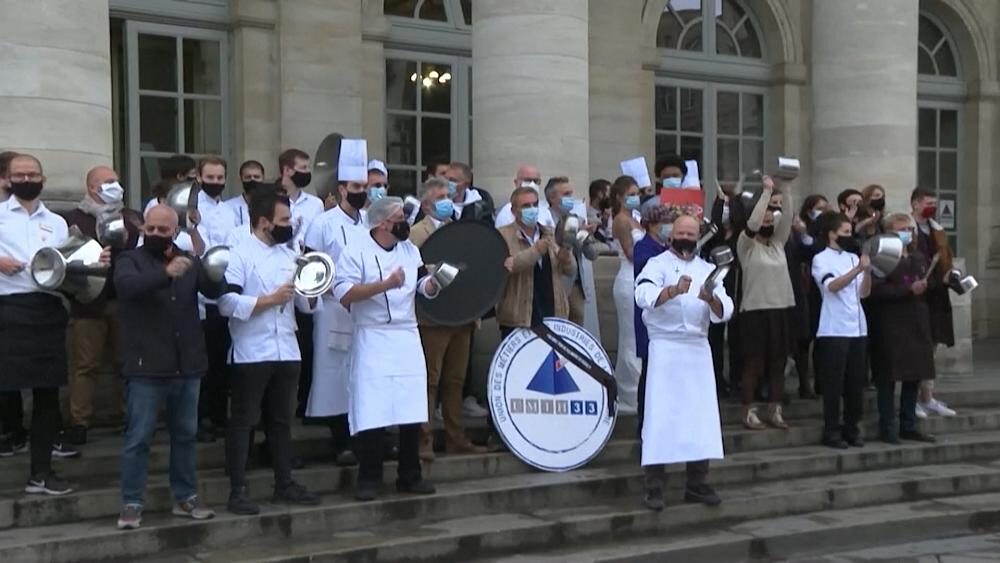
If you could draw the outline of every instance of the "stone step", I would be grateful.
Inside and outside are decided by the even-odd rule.
[[[16,528],[0,532],[0,562],[13,557],[33,557],[37,560],[62,561],[139,557],[164,551],[190,548],[209,550],[258,538],[281,544],[280,538],[330,534],[330,530],[360,530],[376,527],[414,528],[416,523],[475,520],[486,514],[537,514],[559,507],[567,514],[596,515],[588,506],[620,506],[608,514],[623,514],[607,526],[632,528],[634,520],[642,521],[644,511],[636,508],[641,489],[641,469],[634,463],[627,466],[585,469],[563,474],[539,473],[441,483],[438,495],[423,497],[389,495],[375,503],[358,503],[341,494],[326,495],[322,506],[309,508],[265,505],[261,516],[237,518],[222,511],[214,521],[194,522],[175,519],[162,512],[148,511],[142,530],[124,533],[114,530],[114,517],[118,508],[116,490],[107,490],[75,505],[77,510],[90,510],[63,524]],[[853,486],[861,476],[883,474],[899,489],[898,494],[919,494],[942,487],[950,492],[981,484],[1000,488],[1000,468],[966,463],[950,466],[947,479],[928,482],[928,475],[939,477],[940,472],[927,472],[922,465],[974,459],[995,460],[1000,452],[1000,431],[952,435],[946,443],[892,446],[875,442],[862,449],[838,451],[816,446],[736,454],[714,466],[710,477],[716,486],[734,488],[724,492],[726,498],[744,502],[759,494],[763,500],[780,488],[782,493],[795,492],[776,505],[770,515],[798,509],[798,494],[809,507],[816,503],[813,490],[828,485],[834,489]],[[26,521],[46,518],[44,511],[73,501],[74,496],[53,499],[30,500],[10,512]],[[679,491],[682,466],[670,467],[668,483]],[[857,495],[857,502],[880,499],[878,492],[866,489]],[[831,492],[821,498],[833,505],[839,497]],[[891,469],[880,473],[873,469]]]
[[[93,518],[113,518],[121,507],[117,473],[101,475],[91,472],[75,482],[78,492],[62,497],[26,496],[22,492],[23,481],[19,481],[0,494],[0,528],[40,526],[72,522]],[[999,440],[996,452],[1000,455],[1000,433],[988,431],[1000,430],[1000,410],[964,409],[957,417],[928,419],[923,426],[930,432],[948,434],[972,432],[967,435],[943,436],[949,446],[955,440],[965,448],[948,454],[947,462],[986,455],[994,440]],[[822,429],[817,420],[808,424],[795,426],[788,430],[749,431],[741,428],[727,428],[724,434],[725,450],[731,454],[760,452],[760,459],[782,459],[787,455],[796,455],[796,448],[809,448],[819,441]],[[437,483],[536,474],[535,470],[508,453],[443,456],[424,465],[426,477]],[[293,474],[298,481],[316,492],[329,493],[350,490],[356,475],[356,468],[339,468],[326,464],[310,466]],[[636,469],[639,457],[637,440],[611,440],[590,468],[620,467]],[[228,480],[220,468],[199,471],[201,494],[207,503],[214,506],[224,506],[229,490]],[[171,503],[167,476],[161,471],[150,475],[146,499],[146,513],[170,511]],[[270,469],[249,471],[248,482],[252,496],[262,501],[270,497],[272,480]],[[892,463],[923,463],[944,461],[937,457],[908,460],[890,457],[880,462],[873,461],[861,467],[888,467]],[[59,471],[65,475],[64,467],[86,472],[93,465],[90,458],[60,462]],[[792,466],[781,474],[792,477],[813,473],[817,468]],[[835,472],[828,462],[837,457],[831,453],[818,470]],[[921,456],[936,455],[937,448],[921,449]],[[875,422],[865,424],[867,433],[875,435]],[[395,475],[395,463],[388,463],[385,474]],[[774,469],[763,473],[764,478],[774,477]],[[909,451],[908,445],[897,451]],[[823,452],[833,452],[824,448],[817,448]]]
[[[652,557],[634,561],[722,561],[742,559],[731,555],[774,555],[769,551],[755,553],[754,533],[798,533],[791,521],[803,521],[803,532],[822,532],[828,515],[841,511],[858,513],[867,506],[866,518],[830,517],[831,527],[878,525],[898,515],[886,506],[896,503],[919,504],[908,515],[940,516],[943,511],[954,518],[954,508],[946,502],[928,502],[933,499],[975,494],[976,512],[985,511],[991,521],[1000,522],[1000,510],[978,500],[983,494],[1000,492],[1000,462],[985,464],[949,464],[784,481],[719,490],[726,502],[715,508],[685,504],[670,505],[660,514],[637,507],[638,497],[566,508],[551,504],[532,511],[499,510],[467,517],[432,520],[420,518],[377,526],[343,530],[333,527],[303,536],[249,542],[214,550],[197,547],[184,551],[187,560],[203,563],[260,562],[277,563],[339,561],[467,561],[516,553],[509,561],[532,561],[532,551],[573,545],[574,553],[601,542],[623,549],[641,538],[656,537],[662,542]],[[699,548],[718,551],[703,554],[675,553],[670,548],[692,547],[684,542],[703,534]],[[733,539],[739,529],[742,544],[735,550],[718,540]],[[719,532],[731,526],[730,538],[718,538]],[[588,561],[574,556],[550,561]],[[810,546],[810,541],[799,539],[798,546]],[[602,560],[622,561],[620,554]],[[596,555],[608,555],[606,547]],[[969,530],[969,518],[962,529]]]

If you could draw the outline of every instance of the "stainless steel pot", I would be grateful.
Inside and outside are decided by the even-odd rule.
[[[328,291],[332,285],[335,277],[335,266],[331,256],[321,252],[309,252],[296,259],[297,269],[293,279],[293,283],[296,293],[305,297],[319,297]]]
[[[872,274],[877,277],[884,278],[891,275],[901,260],[904,246],[901,239],[896,234],[881,234],[873,237],[865,243],[863,251],[870,259],[872,267]]]
[[[58,248],[42,248],[33,256],[29,266],[29,272],[34,282],[41,290],[61,292],[80,303],[88,303],[94,301],[102,293],[107,282],[108,266],[100,263],[100,257],[104,249],[99,242],[83,235],[76,226],[69,228],[69,235],[66,242]]]

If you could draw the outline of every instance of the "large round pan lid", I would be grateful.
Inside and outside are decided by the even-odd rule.
[[[306,297],[317,297],[327,292],[333,284],[335,273],[335,268],[332,258],[323,252],[311,252],[304,255],[297,260],[298,265],[293,284],[297,293]]]

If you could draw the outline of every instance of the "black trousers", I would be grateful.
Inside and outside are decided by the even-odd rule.
[[[61,415],[59,407],[59,390],[55,388],[36,388],[32,390],[33,406],[30,437],[31,476],[44,477],[51,473],[51,464],[52,446],[61,428]]]
[[[231,381],[232,397],[232,417],[227,427],[226,444],[226,463],[232,491],[245,487],[246,462],[249,452],[252,428],[260,421],[262,399],[267,396],[269,416],[267,431],[276,488],[283,488],[291,482],[291,437],[290,427],[294,409],[295,394],[299,376],[299,362],[263,362],[233,365]]]
[[[637,429],[638,437],[641,447],[643,419],[644,421],[644,413],[645,391],[648,366],[648,350],[647,356],[641,357],[641,370],[638,385],[637,410]]]
[[[0,434],[7,435],[22,435],[25,433],[23,400],[21,391],[12,391],[0,393]]]
[[[883,380],[886,378],[879,378],[876,382],[880,433],[882,437],[898,437],[894,423],[895,415],[894,402],[896,382]],[[920,386],[920,381],[906,381],[901,383],[899,415],[899,432],[911,432],[916,430],[917,423],[915,409]]]
[[[231,343],[228,327],[228,319],[219,313],[217,305],[205,304],[206,318],[202,323],[205,339],[208,364],[208,370],[202,381],[198,408],[200,420],[208,419],[215,425],[220,427],[225,426],[228,414],[229,392],[227,359]]]
[[[376,428],[360,432],[354,436],[355,451],[359,461],[358,484],[377,485],[383,484],[384,472],[385,434],[386,428]],[[419,455],[419,434],[420,424],[399,425],[398,466],[398,476],[397,483],[414,483],[422,479]]]
[[[297,330],[296,335],[301,356],[301,363],[297,394],[296,415],[300,417],[304,417],[312,382],[314,354],[313,331],[313,316],[296,311]]]
[[[816,342],[818,354],[818,373],[823,385],[824,439],[836,439],[840,437],[850,440],[860,436],[859,423],[862,417],[863,403],[863,392],[866,382],[866,359],[867,337],[817,337]],[[841,400],[843,400],[843,423],[841,426]]]
[[[709,460],[688,461],[685,466],[686,478],[686,487],[693,488],[706,483],[709,466]],[[645,485],[647,489],[654,488],[663,488],[665,479],[665,465],[659,464],[657,465],[649,465],[643,467]]]

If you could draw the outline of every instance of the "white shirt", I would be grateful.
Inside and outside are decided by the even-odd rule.
[[[365,236],[356,237],[343,251],[338,261],[334,291],[337,300],[341,300],[355,285],[374,283],[385,279],[398,267],[403,269],[405,278],[402,286],[373,296],[366,300],[353,303],[350,308],[356,327],[376,326],[417,329],[417,322],[415,312],[415,293],[419,290],[423,296],[433,298],[425,293],[425,285],[430,276],[418,279],[417,272],[423,263],[418,247],[408,241],[400,241],[391,249],[387,250],[380,246],[368,232]]]
[[[311,312],[308,300],[297,294],[293,301],[281,306],[270,307],[256,313],[252,312],[259,297],[273,292],[280,286],[292,280],[297,268],[295,261],[297,254],[284,244],[269,246],[254,235],[230,251],[230,260],[225,275],[228,284],[242,287],[242,294],[228,293],[218,299],[219,312],[229,318],[229,327],[232,340],[232,363],[237,364],[277,361],[300,361],[301,357],[296,337],[295,308],[307,312]]]
[[[224,245],[226,236],[237,224],[237,220],[230,207],[226,205],[221,201],[210,197],[203,191],[199,191],[197,207],[201,220],[197,228],[205,244],[205,251],[217,246]]]
[[[822,302],[817,337],[860,337],[867,336],[867,322],[861,302],[861,285],[864,274],[856,275],[841,291],[833,292],[828,288],[832,282],[858,265],[859,257],[852,253],[827,247],[813,258],[812,267],[812,275],[821,292]]]
[[[546,200],[540,198],[539,203],[538,224],[552,228],[555,228],[556,224]],[[495,228],[500,228],[515,222],[515,218],[513,214],[511,204],[507,203],[497,214],[495,221]]]
[[[223,205],[233,212],[237,225],[245,225],[249,226],[249,212],[247,200],[243,195],[239,195],[223,201]]]
[[[0,295],[8,295],[41,292],[31,278],[28,266],[37,251],[46,247],[57,247],[63,244],[69,235],[66,221],[59,215],[48,210],[42,202],[38,200],[36,210],[29,215],[27,211],[15,197],[11,197],[0,204],[0,256],[12,258],[24,264],[25,268],[11,276],[0,274]]]
[[[732,317],[734,305],[720,280],[712,293],[722,303],[722,316],[716,316],[707,303],[697,297],[705,281],[715,267],[697,256],[688,261],[683,260],[673,252],[668,250],[650,259],[635,280],[635,302],[643,310],[642,317],[647,328],[650,340],[661,339],[675,339],[679,337],[707,337],[709,324],[726,322]],[[684,274],[692,279],[688,293],[677,295],[660,305],[655,305],[664,287],[675,285]]]
[[[300,190],[297,198],[291,201],[291,206],[290,210],[292,219],[294,248],[300,249],[302,242],[311,222],[325,211],[323,202],[316,196]]]
[[[253,233],[249,225],[239,225],[233,228],[225,235],[224,244],[230,248],[233,248],[253,238]]]

